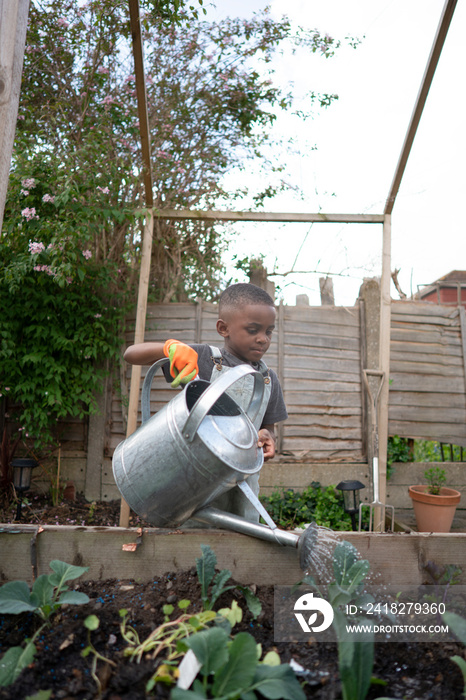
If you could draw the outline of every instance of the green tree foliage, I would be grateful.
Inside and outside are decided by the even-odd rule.
[[[141,250],[143,194],[139,126],[127,3],[99,0],[31,0],[18,121],[3,228],[0,239],[1,395],[9,397],[9,406],[20,405],[19,425],[38,444],[51,439],[55,420],[66,415],[83,416],[95,410],[95,390],[101,385],[105,365],[119,353],[122,320],[127,304],[133,302]],[[228,19],[213,25],[198,20],[202,3],[141,0],[142,25],[155,204],[157,208],[213,207],[247,194],[245,189],[231,193],[222,187],[223,176],[254,161],[262,163],[267,174],[252,194],[259,203],[280,188],[281,165],[273,159],[272,127],[280,110],[292,110],[292,96],[273,84],[272,59],[286,44],[330,57],[339,43],[317,32],[294,31],[286,18],[274,22],[267,11],[247,21]],[[196,297],[215,298],[222,280],[222,254],[227,242],[222,228],[208,222],[171,222],[156,218],[152,262],[152,299],[174,302]],[[333,95],[312,96],[316,105],[332,102]]]
[[[31,5],[14,163],[14,169],[24,180],[42,173],[51,197],[68,193],[67,205],[85,203],[94,260],[122,263],[130,288],[134,284],[141,241],[141,229],[125,212],[142,206],[142,163],[139,145],[139,125],[127,5],[108,1],[35,0]],[[292,95],[273,84],[272,58],[285,47],[301,48],[331,57],[339,43],[317,32],[294,31],[286,17],[277,23],[266,11],[249,20],[227,19],[216,24],[197,21],[188,27],[161,22],[159,14],[164,3],[141,0],[142,20],[155,204],[159,208],[211,207],[246,194],[245,189],[231,193],[222,188],[222,178],[234,169],[247,169],[251,161],[260,161],[270,177],[283,169],[274,159],[272,127],[280,111],[292,109]],[[209,298],[219,290],[224,230],[210,223],[157,221],[153,255],[153,294],[162,301],[185,299],[199,294]],[[264,178],[253,195],[258,202],[284,185],[279,177],[272,185]],[[32,206],[27,198],[10,200],[9,216],[24,209]],[[312,95],[317,104],[328,105],[333,95]]]

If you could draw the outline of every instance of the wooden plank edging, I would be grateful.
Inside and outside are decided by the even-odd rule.
[[[218,569],[229,568],[234,579],[243,584],[276,585],[291,585],[302,579],[297,550],[261,541],[255,538],[226,531],[214,530],[166,530],[154,528],[143,529],[142,536],[137,528],[56,526],[2,525],[0,529],[0,581],[21,580],[32,582],[34,567],[36,575],[49,572],[49,563],[53,558],[90,568],[83,578],[95,580],[111,579],[149,581],[164,573],[191,569],[195,564],[195,559],[201,555],[200,544],[209,544],[218,558]],[[353,543],[364,558],[370,561],[372,571],[392,585],[421,584],[426,578],[423,566],[430,560],[439,566],[455,564],[463,568],[460,583],[466,583],[466,533],[450,534],[415,533],[386,533],[382,534],[342,532],[341,538]],[[140,535],[140,543],[134,551],[123,551],[123,545],[137,542]]]

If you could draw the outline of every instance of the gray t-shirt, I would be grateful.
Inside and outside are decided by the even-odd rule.
[[[276,373],[271,369],[268,370],[271,380],[271,393],[268,405],[262,421],[262,425],[271,425],[284,420],[288,417],[281,387]],[[210,345],[204,344],[189,344],[198,354],[199,377],[204,380],[210,381],[214,364]],[[224,349],[220,348],[222,356],[222,364],[228,367],[232,367],[243,364],[249,364],[255,369],[259,369],[259,363],[245,363],[241,360]],[[169,365],[165,365],[163,369],[168,381],[172,381],[169,371]]]

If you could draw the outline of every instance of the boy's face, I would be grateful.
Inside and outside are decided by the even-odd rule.
[[[267,351],[270,345],[272,333],[275,327],[276,312],[274,307],[261,304],[251,304],[242,306],[236,309],[228,309],[217,322],[217,330],[224,339],[225,349],[240,359],[247,362],[258,362]]]

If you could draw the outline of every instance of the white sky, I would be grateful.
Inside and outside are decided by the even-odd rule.
[[[304,202],[285,194],[265,206],[268,210],[349,213],[382,213],[444,5],[443,0],[271,0],[272,12],[277,19],[284,13],[298,23],[344,40],[345,35],[366,36],[358,49],[342,48],[332,60],[305,54],[279,60],[277,70],[283,84],[292,79],[298,92],[310,90],[339,94],[339,100],[325,111],[319,110],[315,119],[300,123],[285,118],[279,128],[293,134],[299,155],[287,160],[293,182],[305,192]],[[466,234],[461,209],[465,193],[466,131],[464,124],[466,100],[461,77],[464,70],[464,38],[460,30],[466,25],[465,2],[457,5],[392,214],[392,269],[401,268],[399,278],[402,289],[409,295],[420,285],[430,283],[454,269],[466,269]],[[297,293],[308,293],[311,305],[320,303],[318,278],[329,272],[342,276],[333,277],[336,305],[353,305],[363,278],[380,275],[382,225],[290,224],[250,224],[234,225],[238,235],[229,251],[244,256],[265,253],[267,269],[283,272],[290,270],[300,249],[294,270],[318,270],[317,274],[293,275],[276,279],[283,287],[284,302],[293,304]],[[238,16],[247,17],[267,4],[262,0],[217,0],[217,10],[210,9],[207,17]],[[399,296],[392,286],[392,298]],[[309,149],[315,143],[317,151]]]

